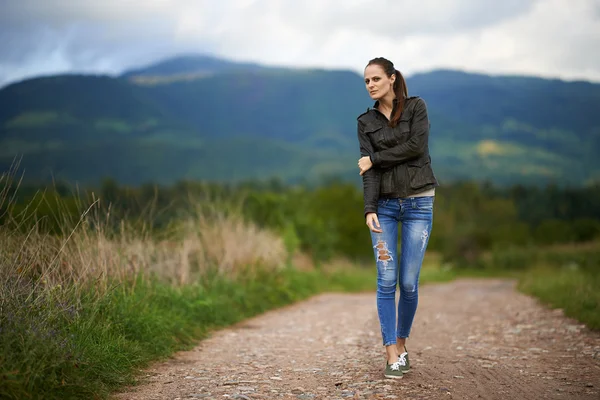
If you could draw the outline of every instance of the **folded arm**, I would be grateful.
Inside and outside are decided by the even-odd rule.
[[[364,213],[377,212],[377,206],[380,188],[381,171],[377,168],[371,168],[362,174],[363,185],[364,205]],[[361,156],[373,156],[374,152],[373,147],[370,140],[364,132],[364,126],[359,120],[358,125],[358,138]]]

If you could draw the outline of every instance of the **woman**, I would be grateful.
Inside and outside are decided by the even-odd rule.
[[[435,188],[438,184],[432,169],[428,146],[429,123],[425,101],[418,97],[409,97],[404,78],[388,59],[376,58],[369,62],[364,71],[364,77],[367,91],[375,102],[374,106],[358,117],[358,134],[361,156],[358,164],[363,181],[365,220],[370,230],[377,268],[377,308],[387,359],[384,374],[386,378],[401,378],[410,368],[406,344],[417,308],[419,274],[431,231]],[[401,251],[397,258],[398,228],[401,223]],[[400,299],[396,310],[395,297],[397,283],[400,288]]]

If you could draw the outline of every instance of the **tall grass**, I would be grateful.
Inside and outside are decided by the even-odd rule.
[[[44,219],[36,219],[36,208],[54,200],[41,191],[30,208],[18,215],[11,214],[11,197],[7,189],[15,175],[5,174],[0,177],[0,210],[5,218],[0,231],[0,398],[18,399],[31,398],[57,399],[89,397],[102,398],[121,384],[131,382],[133,368],[190,344],[214,327],[234,322],[263,310],[301,298],[322,289],[319,278],[284,268],[288,254],[282,239],[269,231],[261,230],[234,213],[225,214],[207,207],[198,207],[200,211],[172,223],[167,233],[158,238],[144,227],[110,221],[110,207],[102,208],[98,199],[81,200],[79,217],[73,219],[59,209],[54,214],[63,230],[57,234],[49,234],[43,229]]]
[[[354,268],[332,269],[289,268],[289,260],[308,260],[300,254],[292,254],[282,238],[247,221],[233,208],[223,210],[206,203],[200,204],[185,216],[175,220],[159,235],[145,225],[112,220],[110,209],[91,193],[89,200],[78,200],[76,214],[42,191],[22,213],[11,213],[11,195],[7,189],[15,175],[5,174],[0,177],[0,209],[4,222],[0,227],[0,399],[51,399],[104,398],[122,385],[135,382],[135,371],[151,361],[190,346],[212,329],[233,323],[276,306],[287,304],[324,290],[356,290],[373,289],[375,280],[372,273]],[[50,234],[44,227],[44,218],[55,218],[60,231]],[[36,207],[45,207],[57,210],[49,217],[37,218]]]

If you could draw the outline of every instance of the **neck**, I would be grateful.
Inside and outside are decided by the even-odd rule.
[[[391,111],[393,108],[393,102],[395,98],[395,94],[393,93],[389,93],[384,97],[380,99],[379,100],[379,109],[383,109]]]

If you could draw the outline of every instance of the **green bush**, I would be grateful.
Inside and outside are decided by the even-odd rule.
[[[545,245],[560,243],[566,243],[575,241],[575,233],[569,221],[555,219],[543,220],[535,229],[534,234],[536,242]]]

